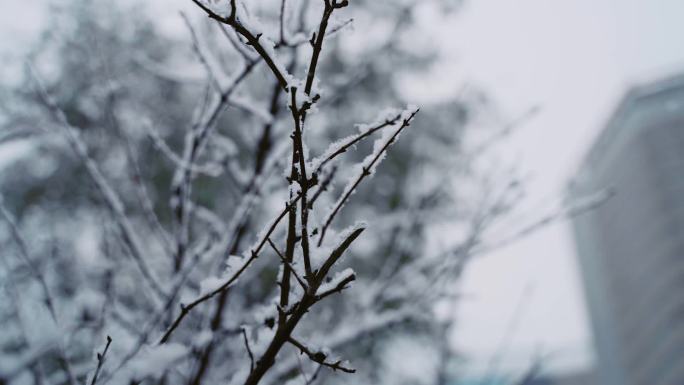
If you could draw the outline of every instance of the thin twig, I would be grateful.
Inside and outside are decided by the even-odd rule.
[[[293,143],[293,171],[297,171],[294,166],[297,161],[299,166],[298,175],[298,182],[301,188],[300,221],[300,228],[302,255],[304,263],[305,273],[305,278],[311,283],[312,275],[310,256],[308,226],[308,208],[307,201],[309,188],[313,183],[317,183],[315,177],[309,180],[306,170],[306,163],[303,142],[303,131],[302,127],[303,121],[303,111],[298,108],[296,98],[297,88],[292,86],[291,93],[291,110],[294,122]]]
[[[310,210],[313,209],[314,204],[321,195],[321,194],[327,190],[331,183],[337,171],[337,167],[333,166],[327,174],[321,181],[319,187],[308,202],[308,206]]]
[[[292,202],[288,203],[283,211],[278,215],[257,245],[258,246],[251,251],[251,255],[247,260],[238,270],[229,277],[226,280],[220,287],[194,300],[186,305],[181,305],[181,311],[170,327],[166,330],[159,343],[163,344],[167,342],[172,334],[189,312],[197,306],[229,288],[240,276],[246,269],[258,256],[264,245],[286,213],[290,211],[290,207],[295,204],[299,199],[298,195]]]
[[[244,341],[245,347],[250,359],[250,374],[254,369],[254,356],[250,347],[247,335],[246,330],[245,328],[242,328],[242,334]]]
[[[271,247],[276,253],[279,257],[282,263],[292,272],[296,279],[305,291],[308,291],[308,286],[296,271],[292,265],[285,257],[277,248],[270,238],[267,240]]]
[[[350,286],[346,286],[355,280],[356,276],[352,274],[340,281],[335,287],[316,295],[316,301],[319,301],[333,294],[338,293],[344,290]]]
[[[317,166],[312,174],[318,173],[326,164],[345,152],[351,147],[355,145],[360,141],[383,128],[395,125],[400,119],[402,115],[401,112],[392,118],[387,120],[356,135],[352,136],[342,145],[333,145],[336,150],[327,155]],[[329,153],[329,150],[324,152],[325,153]]]
[[[97,361],[98,361],[96,369],[92,379],[90,385],[95,385],[100,371],[104,363],[105,358],[112,340],[113,339],[109,336],[106,337],[107,342],[105,347],[102,353],[97,353]]]
[[[310,385],[314,383],[314,382],[318,377],[323,366],[319,364],[311,378],[307,381],[306,385]]]
[[[280,39],[280,43],[285,43],[285,18],[286,4],[286,0],[281,0],[280,13],[280,23],[279,27]]]
[[[125,241],[135,261],[145,280],[157,295],[163,299],[167,297],[167,295],[145,262],[141,245],[133,228],[125,213],[124,205],[115,191],[110,185],[95,162],[90,156],[85,142],[81,139],[76,128],[71,125],[63,111],[57,106],[51,95],[49,95],[38,75],[29,67],[40,96],[47,107],[63,128],[67,139],[74,151],[85,165],[88,173],[95,183],[110,209],[114,214]]]
[[[320,268],[317,273],[316,278],[317,282],[322,282],[328,274],[330,270],[338,260],[356,239],[365,229],[364,227],[359,227],[350,233],[333,251]]]
[[[217,21],[230,26],[240,35],[247,39],[247,44],[253,47],[266,63],[271,70],[283,89],[287,89],[288,83],[285,76],[275,61],[260,42],[261,33],[255,35],[240,23],[236,17],[237,10],[235,5],[235,1],[231,1],[231,12],[230,16],[226,17],[220,15],[208,7],[199,0],[191,0],[211,18]]]
[[[276,357],[283,346],[288,340],[294,330],[303,317],[316,302],[316,298],[315,293],[318,289],[327,275],[330,269],[364,229],[360,228],[349,234],[331,254],[313,279],[313,283],[309,290],[303,293],[300,300],[292,307],[290,316],[283,324],[279,324],[268,346],[256,364],[255,369],[247,378],[244,385],[257,385],[266,372],[273,366]],[[280,309],[281,318],[285,316],[285,312]]]
[[[193,26],[185,12],[181,11],[180,14],[190,34],[193,50],[201,63],[205,69],[205,71],[209,77],[211,83],[219,94],[222,92],[222,86],[218,76],[208,58],[201,48],[199,39]]]
[[[300,353],[305,354],[313,361],[323,366],[329,367],[334,370],[339,370],[348,373],[356,373],[356,369],[348,368],[342,365],[342,361],[338,360],[333,362],[326,362],[327,355],[323,351],[318,351],[314,352],[303,344],[292,337],[289,337],[288,342],[289,342],[300,350]]]
[[[349,198],[354,191],[362,181],[366,177],[370,175],[370,171],[378,161],[383,154],[395,140],[397,136],[401,133],[401,131],[410,125],[411,121],[420,110],[416,109],[408,117],[403,120],[402,124],[371,160],[368,164],[363,166],[360,174],[346,192],[337,203],[331,213],[326,219],[321,231],[321,234],[319,238],[318,245],[320,248],[327,230],[336,215]]]
[[[38,267],[32,260],[30,257],[27,245],[19,231],[16,221],[12,215],[2,202],[2,198],[0,195],[0,214],[9,226],[11,235],[18,247],[20,255],[24,262],[29,268],[34,277],[39,284],[43,293],[45,303],[51,316],[56,323],[58,321],[55,306],[55,302],[47,285],[47,281]]]
[[[326,32],[329,20],[335,9],[345,8],[348,4],[348,0],[343,0],[338,3],[337,0],[325,0],[325,5],[317,33],[312,37],[311,41],[313,49],[306,80],[305,88],[304,90],[307,95],[311,95],[313,85],[321,51],[323,47],[323,42],[326,35]]]

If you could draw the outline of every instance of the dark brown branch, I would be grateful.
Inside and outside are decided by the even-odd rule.
[[[356,229],[350,233],[338,247],[334,249],[331,254],[323,264],[318,271],[316,275],[316,281],[320,284],[325,278],[328,274],[330,270],[334,265],[337,261],[355,240],[366,228],[361,227]]]
[[[97,361],[98,361],[96,369],[92,379],[90,385],[95,385],[100,371],[104,363],[105,358],[112,340],[113,339],[109,336],[106,337],[107,342],[105,347],[102,353],[97,353]]]
[[[350,138],[345,144],[341,146],[335,151],[329,155],[322,161],[318,165],[313,173],[315,174],[319,172],[327,163],[331,161],[338,156],[344,153],[351,147],[355,145],[360,141],[376,132],[381,129],[386,127],[395,125],[398,122],[402,115],[401,112],[394,117],[386,120],[382,123],[375,126],[369,129]]]
[[[236,32],[247,40],[247,44],[253,47],[266,63],[273,73],[283,89],[287,89],[288,83],[285,76],[281,71],[276,63],[260,42],[261,34],[255,35],[241,24],[236,16],[237,10],[234,0],[231,1],[231,14],[227,18],[218,14],[205,5],[199,0],[191,0],[211,18],[221,23],[231,26]]]
[[[306,165],[302,135],[303,113],[298,107],[296,98],[297,88],[292,86],[291,93],[291,110],[294,122],[293,144],[294,148],[293,156],[293,169],[295,172],[294,165],[298,160],[299,167],[298,176],[298,180],[301,190],[301,197],[300,211],[301,215],[300,220],[301,243],[305,272],[305,279],[311,283],[312,275],[310,256],[308,226],[308,208],[307,201],[309,188],[312,183],[316,183],[315,179],[312,175],[312,180],[309,180],[306,170]]]
[[[318,189],[311,198],[308,203],[308,208],[311,210],[314,204],[323,192],[327,190],[332,181],[333,180],[337,170],[337,167],[333,166],[329,173],[321,180],[320,185]]]
[[[260,252],[275,229],[284,216],[291,210],[291,206],[296,204],[300,197],[299,195],[286,206],[285,209],[278,215],[257,245],[258,246],[251,251],[251,255],[245,263],[230,277],[218,288],[198,298],[186,305],[181,305],[181,312],[164,334],[159,343],[163,344],[167,342],[171,335],[190,311],[197,306],[229,288],[258,256]]]
[[[334,362],[326,362],[327,355],[323,351],[318,351],[314,352],[303,344],[292,337],[289,337],[288,342],[295,346],[295,347],[299,349],[301,354],[305,354],[313,361],[323,366],[329,367],[334,370],[339,370],[343,372],[350,373],[354,373],[357,371],[355,369],[349,368],[342,366],[342,361],[338,360]]]
[[[238,206],[244,208],[240,214],[236,213],[231,221],[232,224],[236,219],[239,224],[230,230],[231,235],[227,244],[228,257],[237,253],[239,248],[240,242],[247,230],[249,225],[249,213],[255,200],[247,198],[252,194],[259,195],[261,188],[260,180],[266,180],[269,172],[278,168],[278,161],[274,161],[269,167],[269,171],[264,170],[267,155],[270,150],[270,145],[266,147],[262,147],[262,141],[260,141],[256,150],[256,156],[257,162],[251,179],[247,186],[242,189],[244,194],[242,202]],[[211,358],[220,340],[212,339],[204,348],[197,360],[199,364],[190,383],[194,385],[199,385],[210,366]],[[225,290],[216,297],[214,314],[210,323],[211,331],[214,333],[221,328],[224,312],[230,290]],[[269,136],[271,123],[266,123],[262,131],[262,139]],[[277,100],[277,96],[282,91],[276,82],[272,103]]]
[[[355,280],[355,274],[352,274],[339,282],[340,283],[333,288],[320,294],[315,294],[320,286],[326,278],[330,270],[353,242],[365,229],[363,228],[358,228],[349,234],[328,257],[316,274],[311,291],[307,292],[313,296],[312,300],[312,304],[317,302],[330,295],[336,292],[339,292],[345,289],[347,284]],[[300,307],[301,301],[296,303],[289,309],[281,309],[284,313],[286,315],[292,314]]]
[[[402,124],[392,136],[377,153],[368,164],[362,167],[362,171],[353,184],[346,192],[339,201],[331,213],[327,218],[322,228],[321,234],[319,238],[318,245],[320,247],[324,239],[325,233],[336,215],[349,198],[354,191],[363,180],[363,179],[371,174],[370,172],[383,154],[395,140],[398,135],[407,127],[409,126],[412,120],[418,112],[420,110],[416,109],[408,117],[403,120]]]
[[[271,247],[276,253],[279,257],[282,263],[285,265],[284,268],[288,268],[305,291],[308,291],[308,286],[305,281],[301,278],[292,265],[285,257],[277,248],[273,242],[272,242],[269,237],[268,242]]]
[[[254,369],[254,356],[250,347],[247,335],[246,330],[245,328],[242,328],[242,334],[244,341],[245,347],[250,359],[250,374]]]
[[[269,345],[261,357],[257,362],[254,371],[252,371],[246,380],[245,385],[257,385],[265,373],[273,366],[276,357],[283,345],[287,342],[295,328],[303,317],[316,302],[316,298],[315,293],[327,275],[330,269],[364,229],[360,228],[352,232],[330,255],[314,279],[313,285],[310,290],[303,293],[301,299],[289,311],[290,316],[283,324],[279,324],[273,337]],[[284,318],[285,312],[280,308],[281,317]]]
[[[296,207],[292,207],[288,214],[288,224],[286,240],[285,260],[291,263],[294,259],[294,256],[296,244]],[[280,293],[279,306],[282,308],[286,308],[289,304],[290,278],[291,270],[288,266],[284,266],[283,272],[280,283]],[[295,165],[296,153],[296,149],[293,144],[292,149],[292,154],[291,169],[289,181],[290,187],[289,185],[290,200],[293,192],[292,184],[297,175],[297,171]],[[278,324],[280,328],[284,327],[286,322],[285,314],[279,313]]]
[[[317,33],[312,37],[311,41],[313,46],[313,50],[309,67],[304,91],[307,95],[311,95],[311,92],[320,55],[322,50],[328,24],[331,16],[335,9],[345,8],[348,4],[348,0],[343,0],[338,3],[337,0],[325,0],[325,5]]]
[[[317,302],[333,294],[341,292],[349,287],[348,284],[356,280],[355,274],[352,274],[342,280],[333,288],[316,295],[316,302]]]

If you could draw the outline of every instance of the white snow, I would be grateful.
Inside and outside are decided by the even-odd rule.
[[[161,345],[143,347],[136,357],[131,361],[127,368],[120,371],[120,375],[116,377],[114,383],[127,383],[131,380],[139,380],[151,377],[156,379],[159,378],[179,360],[188,354],[188,348],[178,343],[168,343]]]
[[[339,285],[343,281],[356,274],[352,268],[347,268],[337,273],[336,273],[330,281],[323,284],[318,288],[317,293],[318,294],[324,293],[333,289]],[[352,283],[347,283],[348,288]]]

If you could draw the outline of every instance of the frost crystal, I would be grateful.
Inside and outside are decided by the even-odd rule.
[[[324,293],[334,289],[344,281],[355,275],[354,269],[347,268],[342,271],[337,273],[336,273],[330,281],[323,284],[318,288],[317,293],[318,294]],[[351,285],[347,282],[347,286]]]

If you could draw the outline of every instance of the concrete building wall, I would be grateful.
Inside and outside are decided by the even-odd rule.
[[[592,148],[569,188],[570,197],[580,197],[605,188],[612,188],[616,195],[598,208],[578,216],[573,223],[582,276],[593,329],[601,383],[608,385],[631,385],[684,384],[684,76],[636,88],[630,91]]]

